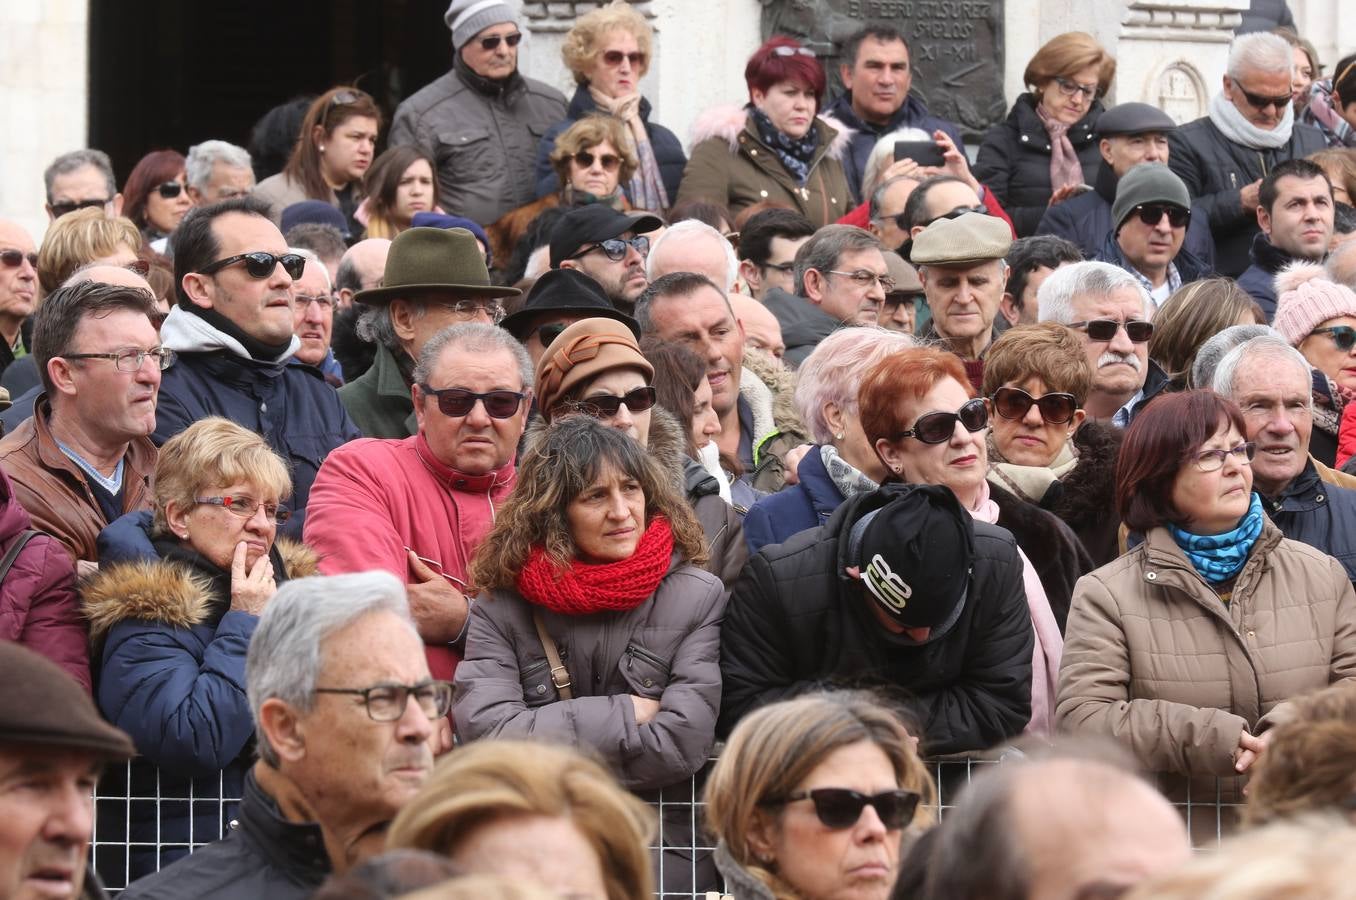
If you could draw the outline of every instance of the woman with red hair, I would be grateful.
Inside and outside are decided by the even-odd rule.
[[[714,108],[700,116],[693,128],[694,146],[675,202],[704,200],[724,205],[734,217],[754,204],[781,204],[798,210],[818,227],[835,222],[854,205],[840,158],[848,146],[846,131],[817,116],[825,88],[825,74],[813,51],[786,36],[773,37],[752,53],[744,72],[751,102],[741,108],[731,105]]]
[[[123,215],[132,220],[141,231],[145,242],[157,252],[164,253],[167,236],[174,230],[193,204],[186,190],[186,158],[175,150],[158,150],[146,154],[133,169],[123,187],[124,206]]]

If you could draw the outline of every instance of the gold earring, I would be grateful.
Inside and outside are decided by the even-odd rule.
[[[844,432],[840,432],[834,435],[836,440],[842,440],[846,437]]]
[[[894,466],[893,470],[895,474],[902,474],[902,466]]]

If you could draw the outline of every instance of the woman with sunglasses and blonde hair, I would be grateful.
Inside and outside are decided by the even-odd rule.
[[[359,231],[354,214],[362,198],[363,179],[372,163],[382,120],[380,109],[369,95],[355,88],[339,87],[325,92],[312,102],[303,119],[296,143],[283,171],[260,182],[252,193],[269,204],[276,219],[288,205],[310,199],[327,202],[339,209],[350,222],[352,231]]]
[[[816,900],[829,897],[856,900],[886,900],[899,874],[902,845],[932,825],[936,789],[914,749],[915,742],[894,712],[866,692],[838,691],[809,694],[763,707],[745,717],[734,730],[707,783],[705,793],[707,825],[717,840],[716,860],[730,895],[741,900]]]

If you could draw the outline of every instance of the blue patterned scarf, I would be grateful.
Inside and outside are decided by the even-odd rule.
[[[1214,535],[1197,535],[1169,525],[1169,532],[1200,575],[1212,584],[1223,582],[1236,575],[1244,565],[1252,547],[1263,529],[1263,512],[1259,494],[1253,492],[1247,512],[1234,530]]]
[[[761,139],[778,157],[784,166],[800,185],[804,185],[808,178],[812,161],[818,148],[818,136],[812,122],[811,127],[801,139],[793,138],[775,127],[769,117],[751,104],[748,108],[750,117]]]

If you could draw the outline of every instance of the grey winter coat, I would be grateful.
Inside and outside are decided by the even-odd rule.
[[[458,734],[466,741],[487,737],[534,738],[555,741],[593,751],[629,790],[655,790],[687,779],[702,767],[712,750],[721,694],[719,639],[726,599],[725,586],[714,576],[675,557],[655,593],[630,610],[567,616],[534,606],[514,590],[496,590],[471,608],[465,654],[456,671],[453,714]],[[574,699],[561,700],[552,680],[549,663],[533,622],[533,610],[538,610],[568,669]],[[648,724],[637,724],[630,694],[660,701],[660,710]]]

